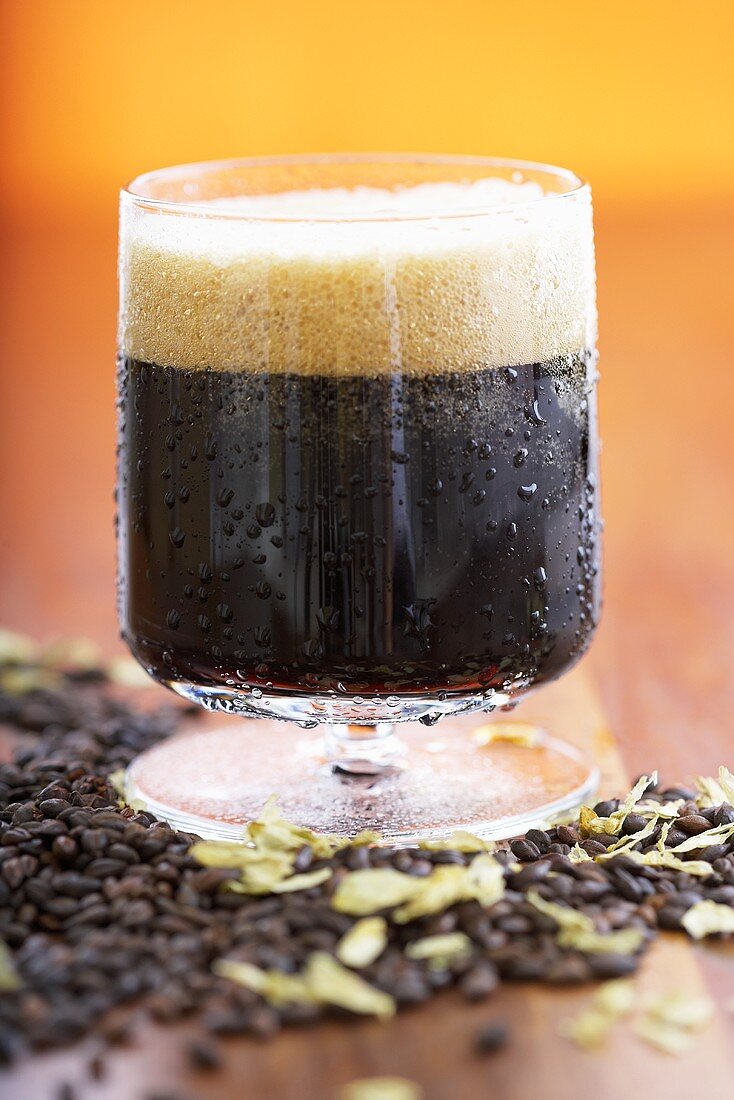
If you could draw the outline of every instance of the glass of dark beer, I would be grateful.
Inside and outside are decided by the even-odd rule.
[[[119,405],[119,608],[122,633],[134,656],[155,679],[205,708],[261,721],[210,720],[141,756],[130,769],[129,788],[161,816],[199,832],[229,836],[275,793],[287,816],[316,829],[349,832],[369,825],[402,842],[465,827],[486,836],[509,833],[552,810],[568,809],[589,793],[593,770],[569,747],[547,736],[477,736],[477,721],[456,715],[511,706],[523,693],[568,671],[589,645],[599,614],[595,279],[590,187],[568,170],[496,159],[389,155],[253,159],[176,167],[140,176],[121,193]]]

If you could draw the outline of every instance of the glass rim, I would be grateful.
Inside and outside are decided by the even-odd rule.
[[[328,153],[229,158],[180,164],[152,170],[135,176],[120,191],[121,200],[152,212],[216,220],[261,223],[323,223],[344,224],[370,222],[434,221],[455,218],[473,218],[539,207],[550,200],[568,200],[591,191],[588,182],[572,170],[546,163],[512,158],[453,154],[393,153]],[[278,214],[251,214],[209,206],[202,202],[153,198],[143,193],[139,189],[155,181],[180,180],[207,172],[289,166],[360,165],[447,165],[533,173],[562,183],[566,189],[557,192],[547,191],[540,196],[511,202],[482,203],[476,206],[452,209],[448,207],[411,213],[374,211],[356,214],[352,212],[313,212]]]

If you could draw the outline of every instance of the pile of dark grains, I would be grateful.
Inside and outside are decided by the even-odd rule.
[[[371,866],[388,866],[422,877],[440,863],[466,864],[472,857],[457,851],[354,847],[343,849],[328,861],[335,874],[320,887],[278,896],[255,897],[219,890],[237,871],[201,868],[188,853],[193,838],[144,813],[121,807],[107,776],[178,726],[185,708],[177,704],[149,713],[120,698],[99,669],[65,672],[56,688],[33,688],[20,695],[0,694],[0,722],[12,728],[21,745],[11,762],[0,767],[0,938],[9,946],[22,986],[0,996],[0,1062],[9,1063],[24,1052],[70,1043],[92,1033],[109,1045],[126,1041],[132,1020],[147,1015],[161,1022],[195,1017],[198,1036],[186,1049],[192,1067],[216,1069],[221,1056],[211,1036],[237,1034],[271,1037],[284,1025],[309,1023],[325,1010],[307,1003],[276,1009],[253,992],[211,972],[212,960],[226,957],[296,973],[314,950],[330,952],[355,921],[330,907],[330,897],[345,872]],[[527,902],[527,890],[590,915],[600,933],[634,926],[644,932],[643,950],[659,929],[677,929],[687,908],[704,898],[734,906],[734,838],[691,855],[712,864],[712,874],[704,879],[679,871],[643,866],[622,855],[603,864],[570,862],[569,851],[578,841],[589,854],[599,853],[620,838],[606,835],[585,839],[573,825],[531,830],[496,853],[506,867],[506,895],[488,911],[473,900],[403,926],[389,922],[389,945],[377,960],[360,972],[367,981],[392,995],[400,1006],[415,1005],[454,984],[468,1000],[488,998],[501,981],[536,980],[563,985],[622,976],[635,971],[642,955],[584,954],[557,946],[555,922]],[[669,846],[716,824],[734,821],[731,804],[700,810],[689,789],[652,787],[645,796],[654,800],[687,799],[666,840]],[[404,956],[404,944],[422,936],[462,931],[472,940],[472,953],[440,967]],[[503,1026],[492,1026],[476,1037],[477,1051],[492,1051],[506,1041]],[[296,870],[316,869],[322,863],[305,846],[297,857]],[[622,831],[629,835],[642,828],[646,820],[631,813]],[[607,816],[620,805],[614,800],[596,805],[598,815]],[[658,829],[643,842],[645,851],[657,843]]]

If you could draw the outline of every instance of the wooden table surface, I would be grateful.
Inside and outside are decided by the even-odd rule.
[[[734,767],[734,300],[731,270],[734,230],[732,210],[690,207],[605,208],[597,218],[601,328],[603,466],[606,566],[604,621],[582,669],[527,704],[588,744],[603,766],[607,793],[620,789],[627,776],[657,767],[670,781],[713,771],[723,761]],[[90,635],[110,650],[116,646],[112,520],[115,224],[112,215],[104,225],[38,226],[6,230],[0,329],[0,623],[46,637],[61,633]],[[582,1053],[555,1036],[556,1021],[589,1003],[590,991],[545,991],[525,986],[504,990],[490,1003],[471,1008],[449,993],[385,1026],[374,1023],[334,1024],[284,1035],[269,1045],[233,1040],[227,1043],[227,1072],[215,1080],[186,1070],[180,1056],[180,1030],[151,1029],[143,1044],[113,1056],[108,1077],[97,1085],[84,1076],[89,1049],[44,1056],[0,1078],[1,1100],[55,1100],[60,1078],[79,1083],[82,1100],[140,1100],[148,1092],[167,1089],[184,1100],[336,1100],[339,1087],[355,1077],[397,1073],[421,1082],[427,1100],[518,1100],[591,1096],[603,1100],[629,1095],[725,1096],[734,1078],[734,1014],[721,1010],[688,1056],[670,1058],[641,1045],[623,1027],[603,1053]],[[677,937],[664,937],[645,962],[640,990],[704,989],[720,1004],[734,1001],[734,948],[692,947]],[[470,1054],[471,1036],[478,1025],[505,1018],[513,1036],[508,1050],[483,1060]]]

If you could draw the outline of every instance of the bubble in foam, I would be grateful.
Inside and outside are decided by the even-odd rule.
[[[127,195],[123,199],[121,249],[121,345],[126,355],[145,361],[191,369],[212,368],[282,372],[350,374],[391,370],[435,372],[546,361],[593,345],[595,333],[594,268],[590,194],[586,188],[568,195],[545,195],[537,183],[489,179],[466,183],[429,183],[392,191],[370,188],[310,190],[222,199],[198,204],[201,214],[138,207]]]

